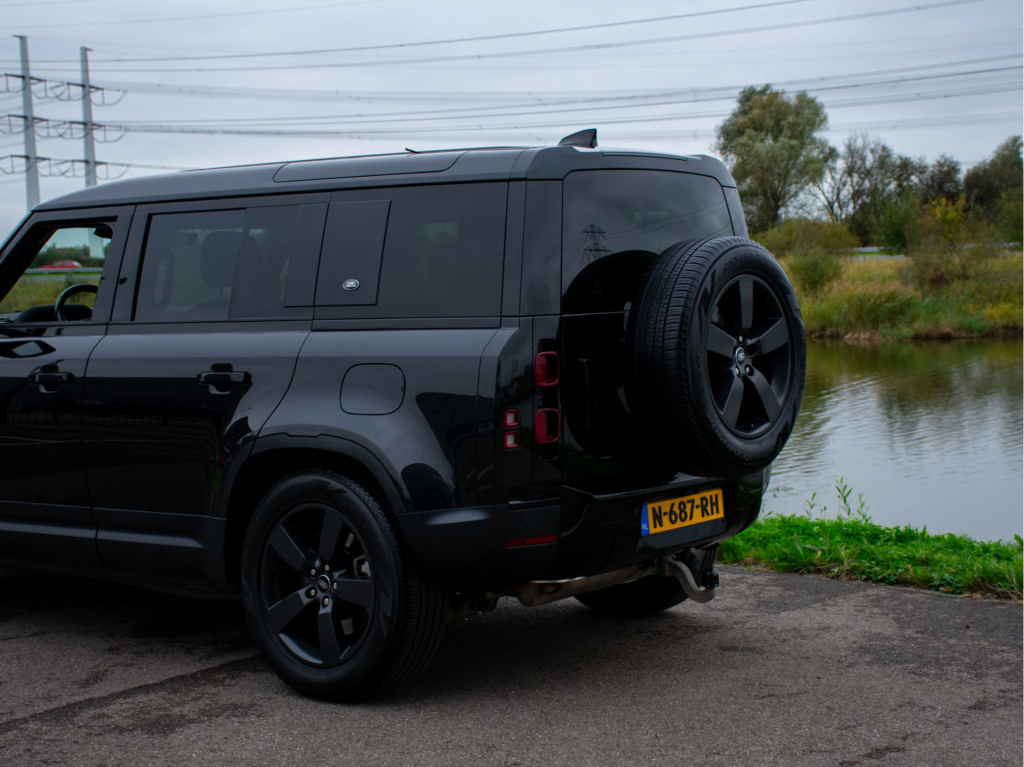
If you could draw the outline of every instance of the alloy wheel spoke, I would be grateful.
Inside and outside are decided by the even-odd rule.
[[[293,570],[297,572],[305,570],[307,565],[309,552],[306,546],[298,539],[294,533],[288,530],[282,525],[278,525],[271,535],[269,542],[270,546],[279,557]]]
[[[763,406],[769,422],[773,422],[779,414],[781,410],[781,405],[775,393],[766,378],[759,371],[755,370],[749,377],[753,384],[760,400]]]
[[[344,518],[339,512],[333,509],[325,509],[322,523],[319,547],[319,556],[322,561],[329,562],[334,555],[340,535],[344,525]]]
[[[715,325],[710,325],[708,330],[707,347],[707,351],[726,357],[732,358],[735,351],[735,341],[733,337],[725,331]]]
[[[741,321],[741,327],[744,334],[748,334],[753,324],[754,306],[754,281],[752,277],[745,276],[740,278],[738,286],[740,299]]]
[[[324,608],[319,611],[317,620],[318,626],[318,634],[322,663],[326,666],[337,665],[341,659],[341,650],[339,645],[336,626],[329,608]]]
[[[276,633],[280,633],[310,602],[301,589],[292,593],[268,608],[267,612],[271,625]]]
[[[789,339],[788,327],[784,319],[779,319],[764,333],[753,344],[756,348],[756,352],[760,354],[767,354],[789,344]]]
[[[375,588],[372,580],[356,578],[338,578],[334,581],[337,586],[335,593],[336,599],[368,609],[373,607],[375,596]]]
[[[730,428],[735,428],[742,403],[745,387],[741,376],[735,376],[725,403],[722,409],[722,421]]]

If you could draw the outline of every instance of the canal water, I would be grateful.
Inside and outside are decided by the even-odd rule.
[[[1024,481],[1022,341],[988,341],[889,344],[874,346],[809,342],[806,391],[795,431],[775,463],[764,510],[779,513],[805,513],[812,502],[814,515],[834,516],[839,506],[835,487],[840,477],[851,490],[850,503],[856,510],[860,493],[872,520],[883,525],[909,525],[938,533],[963,533],[980,540],[1012,540],[1014,535],[1024,535]]]

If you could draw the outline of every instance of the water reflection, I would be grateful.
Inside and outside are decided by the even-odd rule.
[[[832,513],[836,507],[834,484],[841,475],[856,492],[863,493],[874,521],[884,524],[910,524],[937,532],[957,532],[983,539],[1009,539],[1022,532],[1022,459],[1022,345],[1020,341],[989,341],[981,342],[894,344],[879,346],[859,346],[837,343],[811,343],[808,348],[807,387],[796,430],[775,464],[772,485],[765,507],[773,512],[800,512],[814,491]]]

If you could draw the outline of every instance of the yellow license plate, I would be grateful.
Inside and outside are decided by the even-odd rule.
[[[679,498],[647,503],[642,507],[641,522],[641,535],[644,536],[681,528],[707,521],[724,518],[724,502],[721,488]]]

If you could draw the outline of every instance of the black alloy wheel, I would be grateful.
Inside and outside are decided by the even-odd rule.
[[[270,666],[284,682],[305,694],[324,699],[354,701],[372,697],[411,680],[426,667],[440,644],[449,595],[446,589],[421,572],[376,496],[350,478],[328,470],[312,469],[281,478],[262,498],[246,531],[242,554],[242,591],[247,620],[254,637]]]
[[[790,329],[777,293],[763,280],[751,275],[742,275],[729,282],[717,297],[707,329],[706,349],[707,375],[716,410],[724,425],[737,435],[743,437],[755,437],[768,430],[778,417],[787,398],[792,377]]]
[[[635,371],[630,403],[641,418],[649,458],[698,477],[744,477],[766,468],[782,449],[795,424],[803,392],[806,361],[803,327],[796,298],[784,271],[762,246],[745,238],[730,236],[683,242],[664,250],[650,271],[631,315],[628,334]]]
[[[334,508],[316,502],[292,509],[276,523],[269,536],[260,573],[260,595],[269,623],[283,645],[304,662],[320,668],[336,668],[355,652],[365,636],[376,599],[376,587],[373,577],[373,567],[362,539],[343,514]]]

